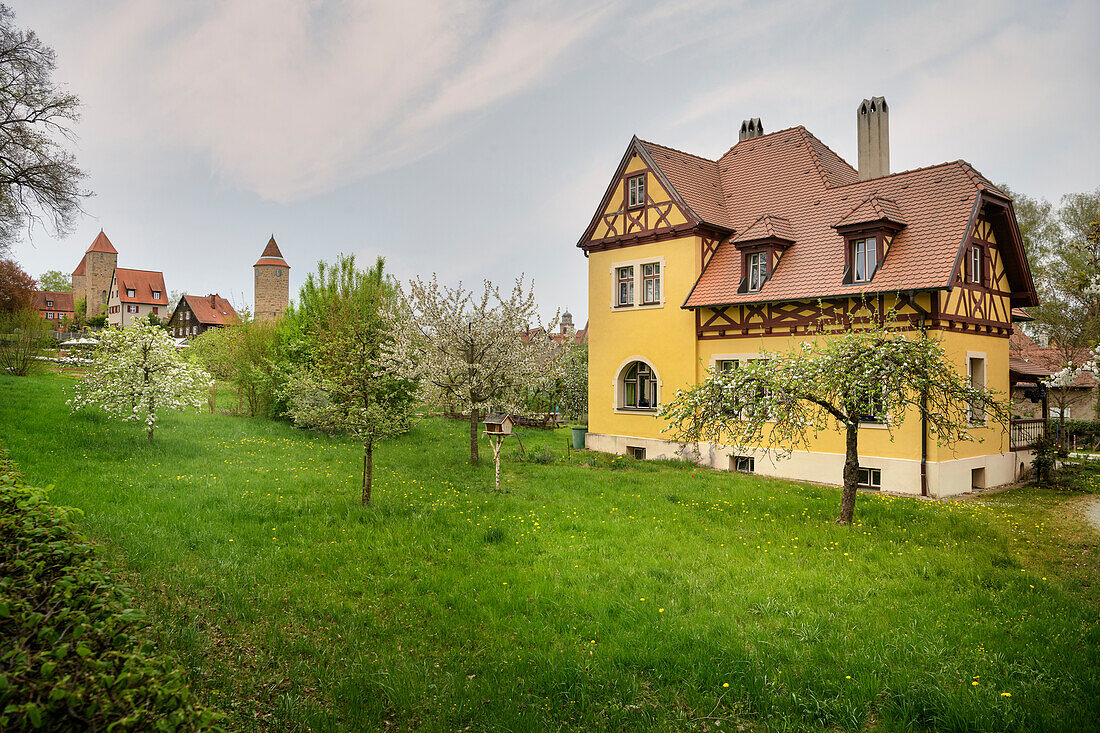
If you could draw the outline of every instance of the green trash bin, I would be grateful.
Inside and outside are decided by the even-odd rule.
[[[587,426],[572,427],[572,445],[573,449],[581,450],[585,448],[585,437],[587,433]]]

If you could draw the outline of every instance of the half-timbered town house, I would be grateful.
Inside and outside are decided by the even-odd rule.
[[[589,260],[589,448],[649,458],[673,457],[679,447],[665,439],[657,408],[678,389],[703,379],[708,369],[794,348],[823,317],[840,319],[870,303],[883,313],[895,308],[903,327],[927,329],[938,335],[949,356],[972,381],[1006,394],[1010,391],[1009,338],[1013,331],[1013,309],[1037,303],[1010,198],[963,160],[897,173],[889,172],[888,108],[883,98],[866,99],[857,109],[858,171],[802,126],[765,134],[758,118],[743,122],[737,144],[715,161],[635,138],[631,140],[590,223],[578,244]],[[915,415],[891,431],[879,420],[861,425],[861,480],[868,487],[917,494],[946,495],[1014,481],[1028,458],[1013,445],[1008,425],[974,424],[972,433],[982,441],[940,447]],[[765,449],[741,456],[722,446],[706,446],[701,460],[715,467],[838,484],[842,482],[843,434],[823,434],[811,449],[781,461]]]
[[[216,293],[203,296],[184,294],[180,298],[168,322],[169,333],[175,337],[185,337],[192,338],[201,334],[211,328],[220,328],[239,321],[238,315],[230,302]]]

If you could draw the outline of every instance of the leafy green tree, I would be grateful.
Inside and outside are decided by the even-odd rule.
[[[58,270],[49,270],[41,275],[39,279],[40,289],[45,291],[60,292],[71,292],[71,277]]]
[[[341,256],[334,266],[319,265],[319,282],[337,284],[334,290],[319,289],[303,300],[310,323],[308,334],[311,361],[293,374],[286,387],[290,412],[296,425],[333,432],[346,432],[356,436],[364,447],[361,501],[365,505],[371,502],[373,478],[373,452],[378,442],[409,430],[415,403],[416,384],[403,376],[408,371],[396,365],[386,311],[394,306],[396,295],[394,286],[384,278],[381,257],[370,271],[363,272],[354,268],[354,258]],[[330,280],[329,273],[338,276]]]
[[[870,309],[863,321],[838,334],[832,324],[819,324],[818,340],[807,340],[786,354],[765,353],[730,370],[711,370],[704,381],[678,393],[659,413],[669,424],[664,430],[677,440],[697,446],[700,442],[751,450],[757,447],[773,448],[780,457],[788,457],[796,449],[808,449],[821,431],[837,429],[845,435],[846,454],[842,477],[843,490],[838,524],[852,523],[858,484],[859,424],[869,416],[882,416],[891,432],[912,415],[924,415],[929,432],[943,445],[973,439],[971,432],[977,422],[1008,426],[1008,403],[989,390],[973,387],[958,366],[950,362],[940,342],[925,332],[913,333],[894,329],[891,314],[881,317]]]
[[[76,165],[75,158],[64,146],[74,138],[71,125],[79,119],[80,102],[76,96],[61,89],[51,77],[55,68],[55,53],[32,31],[16,28],[11,8],[0,5],[0,254],[7,250],[21,228],[41,224],[52,234],[60,236],[70,231],[84,199],[90,194],[80,186],[84,173]]]

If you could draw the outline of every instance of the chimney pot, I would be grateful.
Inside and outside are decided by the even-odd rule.
[[[884,97],[879,96],[863,100],[857,110],[858,165],[859,181],[890,175],[889,151],[889,109]]]
[[[757,138],[764,134],[763,127],[760,118],[750,118],[742,122],[739,133],[739,141]]]

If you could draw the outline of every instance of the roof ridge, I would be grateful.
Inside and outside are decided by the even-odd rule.
[[[163,275],[163,271],[149,270],[145,269],[116,267],[115,270],[118,271],[148,272],[156,273]]]
[[[740,140],[732,146],[715,161],[718,162],[742,143],[752,142],[760,140],[767,137],[800,130],[805,130],[804,125],[796,125],[791,127],[785,128],[768,133],[763,134],[757,137],[751,138],[744,140]]]
[[[653,146],[692,157],[713,164],[717,164],[717,161],[699,155],[661,144],[639,138],[639,142],[648,146]]]
[[[954,160],[921,167],[904,170],[871,179],[858,180],[848,183],[838,184],[832,188],[839,188],[877,181],[904,175],[931,170],[937,168],[944,168],[954,166],[959,167],[960,160]]]
[[[826,188],[832,188],[830,181],[818,154],[814,148],[809,138],[813,137],[804,126],[799,126],[798,130],[803,140],[807,145],[813,163],[822,181]]]

